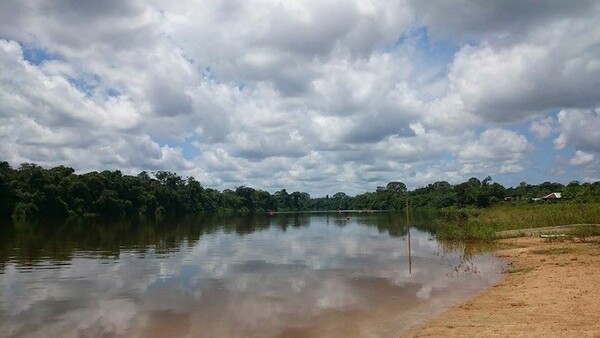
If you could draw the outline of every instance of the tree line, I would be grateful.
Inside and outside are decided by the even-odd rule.
[[[533,185],[522,182],[519,186],[506,188],[489,177],[480,180],[474,177],[465,182],[453,185],[445,181],[440,181],[409,191],[403,182],[391,182],[384,186],[377,187],[375,191],[351,196],[341,192],[313,199],[307,192],[296,191],[289,193],[284,188],[272,194],[266,191],[245,186],[220,191],[205,187],[193,177],[184,178],[170,171],[159,171],[151,173],[143,171],[137,175],[124,175],[120,170],[75,174],[74,169],[64,166],[59,166],[47,169],[32,163],[23,163],[16,170],[7,162],[0,162],[0,217],[30,218],[38,216],[51,216],[58,217],[92,215],[115,216],[183,214],[204,213],[237,213],[281,211],[336,210],[358,209],[363,210],[402,210],[408,198],[412,207],[440,209],[450,207],[486,207],[510,199],[514,204],[554,192],[562,192],[564,199],[577,202],[600,202],[600,182],[590,183],[572,182],[566,185],[554,182],[549,182]]]

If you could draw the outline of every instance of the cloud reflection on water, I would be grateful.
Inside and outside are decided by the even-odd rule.
[[[329,216],[313,216],[304,220],[305,226],[281,228],[279,219],[268,221],[270,225],[243,235],[224,230],[211,231],[198,239],[187,238],[167,251],[150,246],[144,250],[121,248],[117,257],[109,258],[88,257],[76,252],[68,263],[51,269],[41,266],[25,268],[13,260],[7,261],[0,277],[0,335],[46,336],[49,332],[61,336],[95,335],[146,336],[150,327],[157,332],[171,332],[175,326],[187,326],[178,334],[193,332],[208,336],[275,335],[291,328],[301,328],[317,325],[337,313],[354,313],[359,319],[387,304],[399,313],[427,303],[434,309],[479,290],[498,278],[501,264],[489,255],[475,255],[467,261],[472,270],[456,270],[464,262],[464,250],[446,252],[425,232],[412,229],[413,271],[408,273],[407,246],[402,237],[392,237],[373,226],[364,226],[373,221],[372,216],[354,217],[361,222],[347,221],[342,228],[328,223]]]

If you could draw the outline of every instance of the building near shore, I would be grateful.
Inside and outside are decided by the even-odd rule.
[[[555,200],[560,199],[562,198],[562,194],[559,192],[555,192],[551,193],[540,198],[543,200]]]

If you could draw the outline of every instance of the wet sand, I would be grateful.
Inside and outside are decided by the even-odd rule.
[[[413,328],[404,336],[409,337],[563,337],[600,337],[600,238],[596,237],[586,241],[556,240],[551,241],[537,237],[524,237],[499,241],[512,247],[496,251],[497,256],[510,262],[510,268],[499,282],[469,301],[456,305],[420,327]]]

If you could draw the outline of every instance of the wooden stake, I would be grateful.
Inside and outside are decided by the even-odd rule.
[[[412,262],[411,243],[410,227],[409,218],[409,201],[407,196],[406,201],[406,220],[408,236],[408,246],[409,266],[409,274],[413,273],[412,272]]]

